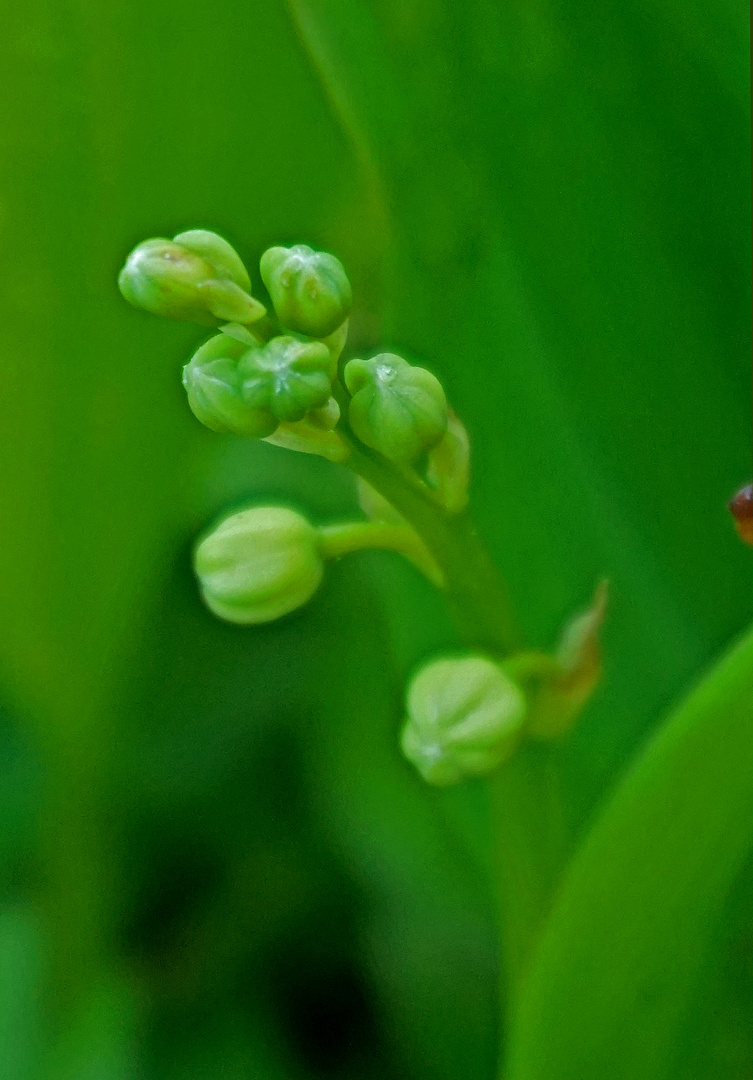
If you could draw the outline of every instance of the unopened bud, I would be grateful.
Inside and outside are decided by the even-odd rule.
[[[241,392],[238,370],[238,362],[241,356],[248,351],[248,344],[222,333],[216,335],[198,349],[183,371],[183,381],[191,410],[200,422],[214,431],[255,438],[263,438],[270,435],[277,427],[278,421],[267,408],[254,409],[245,402]]]
[[[246,292],[251,293],[251,281],[245,266],[237,252],[224,238],[209,230],[195,229],[182,232],[173,238],[173,242],[186,248],[207,261],[213,268],[217,275],[233,282]]]
[[[449,658],[428,663],[412,680],[407,695],[408,718],[401,734],[401,746],[405,755],[430,784],[445,786],[492,772],[511,756],[518,744],[526,711],[526,700],[520,688],[495,663],[483,657],[468,656],[463,658]]]
[[[354,432],[362,442],[395,463],[408,464],[440,441],[447,428],[448,408],[443,388],[437,378],[424,368],[411,365],[399,356],[385,353],[368,360],[353,359],[345,366],[344,379],[352,398],[349,408],[349,420]]]
[[[300,421],[310,410],[320,408],[329,401],[331,390],[331,356],[327,346],[320,342],[301,342],[289,335],[272,338],[265,346],[248,349],[239,360],[238,371],[242,397],[247,406],[255,410],[265,410],[278,421]]]
[[[253,323],[266,313],[264,307],[250,295],[250,282],[246,270],[234,249],[218,235],[205,230],[192,230],[179,234],[173,241],[157,237],[144,241],[131,252],[118,279],[119,288],[125,299],[135,306],[160,316],[214,326],[224,322]]]
[[[323,338],[333,333],[348,317],[352,301],[351,287],[343,266],[337,258],[325,252],[317,252],[305,245],[297,245],[290,248],[272,247],[264,253],[260,262],[261,276],[273,302],[277,316],[285,328],[313,338]]]
[[[284,507],[272,506],[247,509],[225,518],[197,545],[194,555],[194,566],[205,602],[212,612],[224,620],[240,624],[256,624],[272,621],[301,607],[312,597],[321,582],[324,566],[318,547],[317,529],[301,515]]]

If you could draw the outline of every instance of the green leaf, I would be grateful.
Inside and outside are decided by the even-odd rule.
[[[0,180],[0,309],[4,340],[0,356],[0,452],[3,462],[0,508],[0,668],[3,695],[31,728],[42,771],[33,858],[42,869],[36,896],[44,928],[44,969],[63,1029],[110,964],[123,880],[112,778],[138,717],[124,703],[147,663],[140,649],[153,599],[160,594],[171,566],[183,564],[195,534],[220,507],[202,505],[214,489],[201,478],[216,474],[214,438],[192,419],[180,390],[180,367],[202,336],[196,329],[154,320],[127,306],[115,284],[121,260],[141,237],[197,225],[216,227],[253,263],[267,242],[289,228],[320,242],[321,220],[351,174],[336,129],[318,97],[280,4],[263,5],[252,20],[239,17],[237,5],[221,4],[208,20],[201,5],[169,0],[161,5],[116,3],[106,10],[89,0],[72,7],[44,0],[30,13],[13,1],[6,9],[0,50],[0,86],[18,91],[3,120],[3,168]],[[248,70],[263,90],[249,91]]]
[[[525,982],[510,1036],[508,1080],[604,1080],[660,1080],[668,1075],[679,1044],[684,1019],[728,892],[753,842],[753,635],[750,631],[670,717],[620,785],[572,864]]]
[[[28,1080],[33,1075],[38,1050],[40,1015],[39,999],[40,953],[39,927],[31,911],[23,907],[4,904],[0,909],[0,1058],[4,1080]]]

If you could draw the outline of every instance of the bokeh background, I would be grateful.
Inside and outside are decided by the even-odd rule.
[[[575,839],[665,710],[750,619],[753,557],[734,537],[724,502],[751,473],[748,9],[736,0],[504,0],[108,0],[4,0],[0,64],[0,1068],[4,1080],[301,1080],[312,1077],[477,1080],[494,1077],[501,1013],[486,792],[481,782],[439,795],[424,788],[395,750],[403,683],[415,663],[456,640],[440,601],[412,570],[386,554],[362,554],[334,567],[308,609],[269,628],[237,629],[212,620],[197,598],[189,564],[192,539],[217,513],[253,497],[280,497],[325,522],[355,509],[351,480],[328,463],[205,431],[182,399],[179,371],[202,332],[130,310],[114,286],[123,255],[142,238],[206,226],[227,236],[252,268],[270,243],[306,242],[337,252],[355,285],[352,354],[384,345],[409,352],[439,374],[474,440],[473,502],[481,530],[507,578],[529,641],[546,647],[604,574],[612,581],[604,683],[562,755],[569,826]],[[710,940],[706,968],[677,1050],[676,1077],[739,1080],[753,1076],[753,864],[744,871]]]

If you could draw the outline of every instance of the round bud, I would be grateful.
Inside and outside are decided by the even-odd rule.
[[[495,663],[483,657],[469,656],[462,658],[450,658],[432,662],[419,671],[410,684],[407,699],[408,718],[401,734],[401,746],[404,754],[415,766],[427,782],[441,786],[454,784],[471,777],[489,774],[511,756],[519,741],[527,706],[522,690]]]
[[[317,252],[305,245],[297,245],[290,248],[272,247],[264,253],[260,262],[261,277],[269,293],[281,324],[288,329],[315,338],[323,338],[333,333],[349,315],[352,301],[351,287],[343,266],[337,258],[325,252]]]
[[[248,345],[221,332],[200,347],[183,370],[183,381],[191,410],[200,422],[214,431],[255,438],[265,438],[276,430],[278,422],[267,408],[252,408],[243,400],[238,372],[238,361],[248,350]]]
[[[277,421],[299,421],[311,410],[322,407],[328,402],[331,392],[331,356],[327,346],[320,342],[301,342],[290,336],[275,337],[263,347],[256,347],[246,350],[238,362],[238,373],[241,395],[246,406],[254,410],[265,410]]]
[[[347,388],[353,396],[349,408],[349,418],[352,429],[361,441],[393,462],[407,465],[441,440],[447,428],[448,408],[443,388],[435,376],[423,368],[411,365],[399,356],[385,352],[369,360],[353,359],[345,366],[344,377]]]
[[[229,321],[249,323],[261,317],[266,311],[250,294],[250,281],[239,257],[229,244],[216,234],[203,230],[194,230],[178,235],[174,241],[161,238],[149,239],[138,245],[129,255],[118,279],[120,291],[128,302],[151,313],[165,317],[213,326]]]
[[[321,582],[324,564],[318,549],[317,531],[303,516],[287,508],[273,506],[251,508],[231,515],[220,522],[197,545],[194,555],[194,566],[205,602],[212,612],[224,620],[240,624],[256,624],[272,621],[299,608],[311,598]]]

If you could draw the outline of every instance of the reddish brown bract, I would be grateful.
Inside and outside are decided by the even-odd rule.
[[[737,532],[741,539],[749,545],[753,545],[753,485],[748,485],[739,490],[734,497],[728,502],[728,507],[734,519]]]

